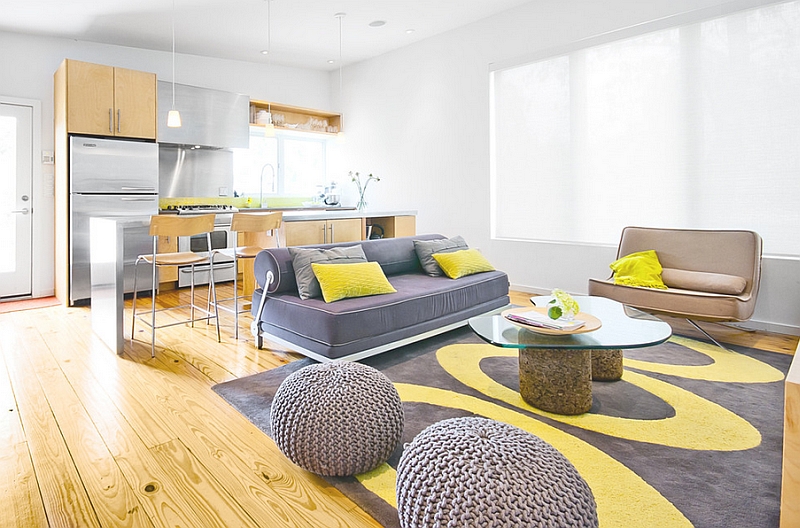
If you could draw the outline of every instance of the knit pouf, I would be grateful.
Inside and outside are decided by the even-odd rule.
[[[401,527],[598,527],[598,521],[595,502],[590,489],[571,463],[552,446],[534,435],[510,425],[482,418],[467,417],[444,420],[429,426],[406,445],[397,469],[397,506]]]
[[[326,476],[350,476],[371,470],[386,461],[400,442],[404,421],[403,407],[398,392],[387,377],[373,368],[359,363],[343,362],[332,362],[307,366],[288,376],[281,384],[272,402],[270,420],[274,440],[279,448],[292,462],[309,471]]]

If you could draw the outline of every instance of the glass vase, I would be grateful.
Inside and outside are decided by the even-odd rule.
[[[359,200],[356,206],[356,208],[360,211],[364,211],[367,207],[367,203],[363,195],[362,195]]]

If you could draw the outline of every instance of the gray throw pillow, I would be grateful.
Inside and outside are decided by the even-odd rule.
[[[339,247],[327,249],[311,248],[289,247],[288,250],[291,256],[299,295],[302,300],[321,296],[320,286],[311,266],[311,262],[336,264],[368,262],[360,244],[355,246]]]
[[[415,240],[414,243],[415,250],[424,272],[430,276],[442,276],[443,272],[431,254],[438,253],[449,253],[469,248],[465,241],[461,236],[456,236],[449,239],[423,240]]]

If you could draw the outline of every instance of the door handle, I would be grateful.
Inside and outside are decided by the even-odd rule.
[[[21,214],[26,215],[29,213],[29,209],[27,208],[22,208],[24,209],[11,211],[11,213]]]
[[[113,133],[113,109],[111,108],[109,108],[109,132],[112,133]]]
[[[323,243],[327,243],[327,227],[324,223],[322,227],[323,233]]]
[[[121,132],[121,110],[119,109],[117,109],[117,132]]]
[[[334,229],[334,225],[333,222],[330,226],[331,238],[331,243],[335,243]]]

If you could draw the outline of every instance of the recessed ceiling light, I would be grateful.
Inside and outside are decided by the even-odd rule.
[[[268,55],[269,54],[269,50],[261,50],[261,52],[260,53],[264,55]]]
[[[328,63],[329,64],[333,64],[335,61],[332,59],[327,61]]]
[[[413,29],[408,29],[404,32],[406,32],[406,34],[411,34],[415,32],[415,30]]]
[[[385,25],[386,23],[386,21],[380,20],[376,20],[369,23],[370,28],[371,27],[380,27]]]

